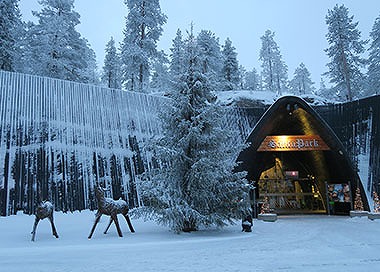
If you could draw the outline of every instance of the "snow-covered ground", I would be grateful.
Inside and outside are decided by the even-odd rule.
[[[64,214],[55,212],[55,222],[59,236],[58,240],[51,235],[50,224],[46,219],[39,223],[35,242],[30,241],[34,217],[22,214],[6,217],[0,217],[0,271],[16,271],[129,271],[278,271],[378,271],[380,264],[380,221],[371,221],[366,218],[357,218],[326,216],[281,216],[277,222],[272,223],[255,220],[252,234],[241,232],[240,224],[222,229],[202,230],[194,233],[174,234],[164,227],[158,226],[153,222],[145,222],[139,219],[131,219],[137,233],[130,233],[123,217],[119,218],[124,236],[118,238],[114,224],[107,235],[102,234],[109,219],[103,216],[91,240],[87,239],[94,220],[94,213],[89,211]]]

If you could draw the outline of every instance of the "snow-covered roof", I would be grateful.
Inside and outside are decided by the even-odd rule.
[[[241,90],[233,90],[231,91],[225,91],[217,92],[217,96],[218,100],[221,104],[230,105],[234,104],[238,105],[242,107],[252,107],[272,105],[276,100],[284,96],[290,95],[294,96],[294,94],[289,93],[285,93],[280,96],[277,96],[276,93],[268,91],[263,91]],[[333,103],[333,102],[321,97],[314,94],[307,94],[298,96],[306,101],[309,105],[314,106],[321,105],[325,105]]]

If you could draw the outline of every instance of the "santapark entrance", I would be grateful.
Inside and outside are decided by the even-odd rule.
[[[292,96],[287,96],[279,99],[266,111],[249,136],[247,142],[251,145],[240,153],[238,160],[239,164],[238,171],[247,171],[247,178],[254,188],[251,192],[251,201],[253,214],[256,218],[265,197],[269,202],[270,209],[279,214],[304,214],[315,213],[337,215],[348,215],[353,206],[353,199],[357,187],[360,189],[365,209],[368,209],[368,203],[358,175],[354,169],[340,141],[332,130],[320,116],[302,99]]]

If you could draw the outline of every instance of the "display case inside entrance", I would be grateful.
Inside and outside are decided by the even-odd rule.
[[[327,190],[328,215],[349,215],[350,211],[351,209],[352,211],[352,196],[350,188],[351,187],[349,183],[344,183],[342,184],[326,184]]]
[[[290,213],[326,213],[326,209],[324,201],[316,182],[311,178],[299,178],[297,179],[262,179],[258,181],[259,197],[259,203],[264,197],[268,197],[270,209],[279,214]]]

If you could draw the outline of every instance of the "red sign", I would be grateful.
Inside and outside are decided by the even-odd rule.
[[[280,136],[267,136],[263,141],[257,150],[258,151],[303,151],[324,150],[331,150],[327,145],[322,139],[319,135],[282,135]]]
[[[297,171],[285,171],[285,177],[290,178],[298,178],[299,176],[299,172]]]

